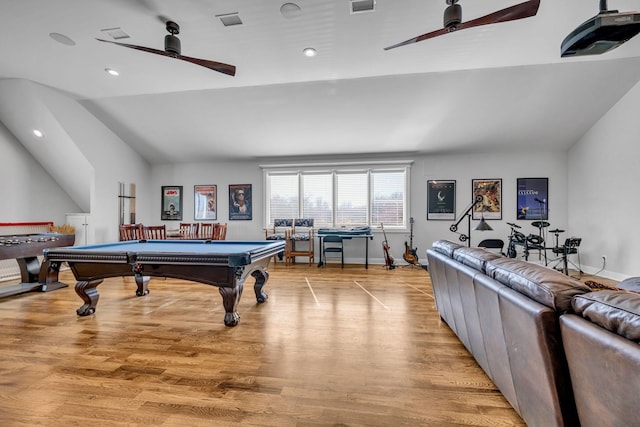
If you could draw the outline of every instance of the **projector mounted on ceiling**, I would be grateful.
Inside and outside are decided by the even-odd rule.
[[[602,54],[619,46],[635,36],[640,32],[640,13],[636,12],[623,12],[621,13],[616,10],[608,10],[607,5],[607,0],[600,0],[600,13],[582,24],[569,34],[563,41],[561,45],[561,57],[565,57]]]

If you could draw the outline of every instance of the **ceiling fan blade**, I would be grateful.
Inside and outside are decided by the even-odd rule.
[[[163,50],[161,50],[135,45],[118,42],[96,38],[96,40],[121,46],[146,52],[151,53],[157,54],[169,57],[176,57],[172,54]]]
[[[175,58],[178,59],[183,60],[212,70],[232,76],[235,76],[236,68],[235,66],[227,64],[214,61],[195,58],[180,55]]]
[[[233,76],[235,75],[236,67],[232,65],[201,59],[189,57],[181,55],[176,55],[172,53],[157,49],[141,46],[117,42],[97,38],[96,40],[121,46],[133,49],[164,56],[182,60],[222,73]]]
[[[492,13],[470,21],[461,23],[454,28],[444,28],[430,32],[394,45],[383,48],[387,50],[414,43],[440,36],[451,32],[474,27],[504,22],[526,18],[536,15],[540,4],[540,0],[530,0]]]
[[[384,50],[388,50],[406,45],[418,42],[438,36],[446,34],[450,31],[446,28],[442,28],[413,38],[396,44],[388,47],[385,47]]]
[[[539,8],[540,0],[530,0],[495,12],[458,25],[458,30],[480,26],[517,20],[535,16]]]

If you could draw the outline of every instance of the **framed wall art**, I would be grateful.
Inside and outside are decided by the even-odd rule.
[[[162,186],[161,209],[161,220],[182,220],[183,192],[183,186]]]
[[[483,202],[476,205],[473,210],[472,218],[475,220],[479,220],[484,217],[485,220],[492,219],[502,219],[502,179],[472,179],[472,201],[478,196],[483,196]]]
[[[427,180],[427,220],[455,220],[455,216],[456,180]]]
[[[233,185],[229,185],[229,220],[252,220],[252,184],[235,184]]]
[[[217,185],[194,185],[194,220],[217,220]]]
[[[517,178],[517,219],[526,220],[548,220],[548,178]]]

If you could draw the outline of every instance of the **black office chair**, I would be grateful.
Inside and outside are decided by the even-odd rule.
[[[478,245],[478,247],[489,249],[497,249],[499,253],[503,255],[504,241],[501,239],[486,239],[481,241]]]
[[[569,275],[568,270],[568,264],[571,264],[578,270],[579,274],[582,274],[580,258],[578,249],[581,243],[582,238],[570,237],[565,240],[565,244],[560,246],[555,247],[552,249],[553,253],[561,256],[557,259],[563,261],[563,268],[562,270],[565,275]],[[578,265],[574,264],[568,257],[573,254],[577,254]]]
[[[340,254],[341,260],[341,268],[345,267],[344,266],[344,258],[343,241],[342,237],[333,235],[328,235],[323,238],[322,249],[323,262],[323,266],[326,266],[327,262],[327,253],[332,254]]]

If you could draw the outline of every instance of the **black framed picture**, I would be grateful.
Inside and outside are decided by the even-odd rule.
[[[217,185],[194,185],[194,220],[217,220]]]
[[[182,220],[183,194],[183,186],[162,186],[161,211],[161,220]]]
[[[472,200],[475,200],[477,196],[482,196],[483,201],[474,207],[472,217],[474,220],[487,219],[502,219],[502,179],[472,179]]]
[[[522,220],[548,220],[548,178],[517,178],[517,219]]]
[[[252,184],[235,184],[233,185],[229,185],[229,220],[252,220]]]
[[[427,185],[427,220],[455,220],[456,180],[428,180]]]

